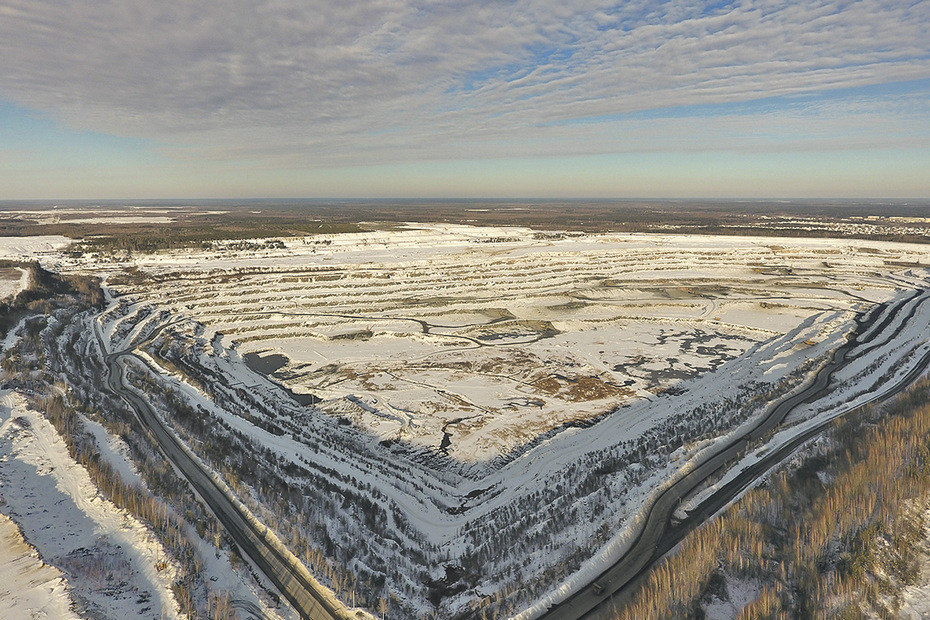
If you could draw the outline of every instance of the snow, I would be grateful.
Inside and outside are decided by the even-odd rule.
[[[649,495],[695,464],[740,423],[725,418],[739,413],[746,392],[797,389],[817,366],[798,372],[809,359],[822,363],[844,340],[856,313],[876,302],[907,298],[913,289],[926,287],[926,273],[894,266],[897,261],[928,262],[929,247],[865,241],[606,234],[540,241],[530,229],[417,224],[404,229],[284,240],[285,249],[184,251],[134,256],[131,264],[164,281],[147,285],[113,284],[107,294],[113,301],[98,322],[111,351],[137,344],[157,326],[172,322],[171,332],[194,349],[194,361],[274,407],[281,419],[292,415],[298,432],[272,435],[234,407],[224,408],[179,376],[162,369],[160,381],[285,461],[333,471],[359,489],[369,484],[386,511],[397,509],[409,522],[411,531],[385,531],[400,542],[375,540],[396,572],[394,584],[416,579],[417,565],[393,547],[432,546],[424,562],[435,577],[469,550],[463,532],[496,524],[519,531],[499,515],[568,480],[565,473],[609,455],[626,455],[624,446],[708,405],[730,406],[715,431],[668,454],[657,448],[637,462],[604,477],[595,491],[568,497],[563,509],[578,510],[578,522],[551,535],[544,547],[520,557],[495,557],[475,589],[444,602],[443,612],[461,611],[480,591],[492,595],[505,586],[495,574],[516,573],[528,583],[580,548],[588,560],[517,617],[528,619],[575,590],[615,561],[631,540]],[[916,305],[917,319],[837,376],[844,382],[831,396],[800,411],[774,441],[782,442],[865,394],[880,376],[904,372],[927,341],[928,309]],[[352,422],[342,444],[304,441],[331,423],[283,398],[276,384],[324,398],[318,409]],[[448,458],[436,467],[387,452],[379,444],[388,438],[435,454],[448,436]],[[290,362],[270,379],[247,370],[241,356],[249,352],[284,353]],[[369,534],[350,514],[324,525],[342,545]],[[44,258],[61,268],[110,275],[115,267],[59,255]],[[565,422],[602,417],[595,426],[549,432]],[[120,444],[100,441],[108,459],[119,459]],[[529,532],[540,533],[546,524],[527,515]],[[571,392],[581,378],[601,389]],[[603,525],[609,533],[594,549],[590,542]],[[141,354],[146,363],[158,370],[155,355]],[[105,431],[91,428],[101,441]]]
[[[747,605],[755,600],[760,593],[759,585],[750,581],[738,579],[728,576],[726,580],[727,600],[722,600],[714,596],[710,602],[703,606],[706,620],[732,620],[738,617],[740,611]]]
[[[271,620],[294,620],[298,615],[288,606],[271,608],[260,593],[261,586],[239,572],[232,569],[229,550],[220,550],[209,542],[195,536],[193,541],[199,550],[199,556],[203,563],[203,577],[211,583],[215,591],[228,593],[236,606],[249,610],[261,610],[259,616]],[[102,425],[82,416],[83,427],[95,437],[101,456],[107,460],[126,482],[144,485],[144,481],[129,458],[129,448],[120,437],[109,434]]]
[[[5,274],[0,273],[0,299],[4,299],[8,297],[13,297],[28,286],[29,274],[27,270],[18,267],[19,277],[5,277]]]
[[[917,306],[917,313],[904,332],[893,341],[877,339],[886,346],[875,348],[871,354],[865,355],[835,374],[837,380],[834,392],[812,404],[801,405],[788,418],[785,425],[773,435],[770,441],[748,453],[715,483],[703,489],[682,503],[679,510],[685,513],[691,512],[705,499],[716,490],[738,476],[740,472],[762,459],[766,454],[779,448],[810,429],[838,416],[847,414],[850,410],[883,398],[888,389],[869,383],[869,378],[879,384],[878,378],[885,377],[880,383],[896,384],[888,380],[904,375],[923,353],[930,348],[930,296],[925,292],[905,305]],[[897,350],[896,342],[917,343],[914,354],[908,355],[906,350]],[[880,363],[867,370],[876,360]],[[893,349],[897,356],[887,355]],[[849,355],[854,355],[858,352],[854,348]],[[897,324],[892,323],[890,329]]]
[[[22,221],[30,221],[42,226],[62,224],[110,224],[114,225],[137,224],[165,224],[177,221],[179,216],[194,209],[200,215],[222,214],[228,212],[221,210],[209,210],[191,206],[142,206],[126,205],[103,207],[99,205],[84,207],[69,205],[58,205],[51,209],[4,209],[0,214],[0,219],[10,219]]]
[[[17,237],[0,237],[0,259],[7,260],[18,260],[27,261],[57,256],[57,252],[71,244],[72,240],[66,237],[57,235],[47,235],[45,236]]]
[[[409,223],[407,229],[284,239],[285,249],[181,251],[134,257],[134,265],[156,275],[172,273],[171,288],[158,284],[147,290],[117,287],[135,300],[121,320],[108,324],[109,334],[125,323],[131,331],[115,346],[125,346],[145,325],[138,310],[157,306],[202,324],[208,339],[220,333],[225,347],[248,352],[281,353],[290,359],[276,380],[294,392],[319,396],[322,410],[349,419],[384,440],[401,439],[435,449],[448,436],[448,453],[463,462],[484,463],[563,423],[593,417],[615,407],[665,391],[745,353],[754,343],[789,333],[816,316],[822,325],[804,339],[815,339],[836,327],[837,312],[848,313],[863,305],[864,294],[873,302],[894,296],[897,285],[888,280],[886,260],[913,257],[913,245],[841,240],[761,238],[604,234],[540,241],[529,228]],[[782,363],[764,378],[771,382],[792,368]],[[825,274],[824,257],[838,258]],[[586,389],[574,388],[580,378]]]
[[[81,415],[81,420],[85,430],[95,438],[96,444],[101,456],[107,461],[126,483],[137,483],[144,486],[144,482],[129,457],[129,448],[119,436],[109,434],[102,425]]]
[[[13,346],[19,337],[19,334],[25,324],[28,317],[24,316],[19,322],[8,331],[5,338],[0,343],[0,354],[1,354]]]
[[[70,218],[55,221],[55,223],[80,224],[100,224],[115,225],[138,224],[167,224],[176,221],[176,218],[163,216],[109,216],[107,217],[84,217]]]
[[[29,618],[39,620],[77,620],[78,616],[71,610],[72,602],[66,581],[61,571],[43,562],[33,547],[25,542],[16,524],[6,516],[0,513],[0,617],[13,619],[18,618]],[[0,510],[4,509],[0,502]]]
[[[85,470],[71,458],[65,445],[49,422],[38,413],[28,408],[21,396],[8,390],[0,392],[0,488],[5,503],[2,510],[17,522],[23,533],[48,563],[67,567],[72,588],[88,608],[100,610],[106,617],[134,617],[149,612],[164,618],[178,618],[178,608],[170,589],[171,569],[158,573],[154,564],[166,554],[152,534],[132,516],[101,497]],[[89,557],[99,560],[99,565],[85,559]]]
[[[916,584],[905,587],[902,596],[902,601],[899,613],[899,617],[906,620],[922,620],[930,617],[930,565],[925,561]],[[926,553],[927,542],[924,543]],[[925,518],[930,516],[928,513]]]

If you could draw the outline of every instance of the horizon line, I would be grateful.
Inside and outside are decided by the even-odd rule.
[[[274,203],[296,202],[331,203],[355,203],[370,202],[393,203],[401,202],[422,203],[467,203],[486,202],[493,203],[526,202],[567,203],[651,202],[670,203],[693,202],[735,203],[786,203],[843,202],[858,203],[881,202],[893,203],[930,202],[930,197],[885,197],[881,196],[865,197],[720,197],[713,196],[669,197],[624,196],[610,197],[546,197],[532,196],[510,197],[491,196],[481,197],[314,197],[282,197],[260,196],[226,197],[183,197],[74,198],[0,198],[0,205],[32,203],[59,203],[66,204],[89,203],[101,203],[111,207],[114,203],[145,203],[162,202],[168,203],[191,202],[255,202],[262,201]]]

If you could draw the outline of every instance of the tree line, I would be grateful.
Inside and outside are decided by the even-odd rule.
[[[723,514],[687,537],[676,554],[667,557],[653,570],[624,609],[615,611],[615,620],[700,619],[708,601],[728,599],[728,585],[737,581],[753,585],[754,598],[739,611],[738,620],[784,619],[797,618],[855,620],[873,617],[895,617],[900,607],[902,587],[916,583],[924,559],[919,544],[927,538],[925,511],[930,504],[930,380],[924,379],[890,405],[870,407],[851,417],[835,422],[824,440],[812,447],[800,465],[786,467],[772,475],[767,484],[752,490]]]

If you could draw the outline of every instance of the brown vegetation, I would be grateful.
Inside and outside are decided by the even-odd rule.
[[[10,386],[28,395],[31,406],[44,413],[64,441],[72,458],[84,467],[97,488],[118,507],[124,509],[149,526],[169,554],[177,571],[172,589],[183,613],[191,617],[222,617],[225,612],[203,577],[203,566],[192,539],[195,530],[204,538],[215,541],[222,540],[220,525],[191,494],[188,485],[179,479],[172,466],[141,437],[144,432],[118,399],[112,401],[112,395],[97,394],[94,400],[88,399],[85,388],[88,383],[98,386],[103,372],[100,360],[88,359],[76,345],[74,315],[102,306],[103,294],[96,279],[78,276],[62,276],[45,271],[36,262],[30,265],[30,287],[19,294],[0,316],[8,321],[20,316],[26,319],[16,345],[6,351],[0,364]],[[124,439],[147,486],[126,482],[106,459],[101,458],[95,439],[84,427],[84,416],[102,421],[111,433]],[[95,553],[88,557],[73,557],[67,569],[90,578],[91,584],[115,571]],[[67,368],[67,383],[59,380]]]
[[[924,510],[930,499],[930,381],[924,380],[888,407],[867,410],[835,424],[828,436],[828,448],[809,456],[796,468],[775,473],[765,487],[754,489],[722,515],[686,538],[675,555],[668,556],[648,577],[627,606],[616,614],[617,620],[703,618],[702,604],[715,595],[726,597],[725,578],[744,580],[757,585],[758,596],[739,613],[739,620],[805,618],[864,618],[870,612],[886,618],[898,610],[900,588],[917,578],[921,559],[916,545],[925,538]]]
[[[105,301],[98,278],[78,275],[64,276],[47,271],[37,262],[19,264],[29,272],[29,285],[12,299],[0,301],[0,337],[4,336],[22,317],[30,314],[47,315],[55,308],[74,305],[74,298],[80,298],[82,303],[94,307],[101,307]]]
[[[616,397],[629,397],[636,395],[634,391],[627,387],[606,382],[595,376],[579,376],[572,377],[562,377],[548,376],[534,381],[532,385],[545,393],[570,401],[577,402]]]

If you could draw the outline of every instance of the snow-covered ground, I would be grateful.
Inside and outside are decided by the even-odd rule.
[[[925,562],[915,583],[905,588],[902,598],[902,605],[898,616],[907,620],[924,620],[930,617],[930,562],[926,562],[930,555],[930,538],[921,545]],[[923,515],[925,520],[930,519],[930,510]]]
[[[597,574],[624,552],[647,497],[777,397],[799,388],[845,339],[857,312],[925,287],[930,247],[854,240],[575,234],[559,237],[526,229],[417,224],[398,230],[283,240],[284,249],[268,245],[246,252],[238,245],[136,256],[122,265],[60,255],[42,258],[51,267],[105,275],[115,299],[98,322],[111,351],[136,346],[158,327],[169,325],[142,353],[134,372],[149,372],[211,419],[212,430],[230,429],[270,452],[272,461],[289,470],[288,483],[310,486],[316,475],[340,490],[315,496],[307,538],[322,530],[339,558],[361,574],[386,574],[385,593],[404,599],[405,613],[430,613],[423,573],[435,582],[462,571],[464,588],[441,596],[441,613],[457,613],[522,581],[519,606],[538,601],[520,617],[532,617]],[[841,378],[853,385],[906,369],[928,336],[911,326],[864,357]],[[387,517],[374,524],[344,502],[363,493]],[[831,401],[793,421],[799,429],[854,393],[842,387]],[[248,369],[243,359],[250,353],[264,356],[266,367],[267,378]],[[300,406],[278,387],[320,399],[315,407]],[[136,267],[147,277],[137,280],[121,268]]]
[[[61,571],[44,563],[39,557],[35,549],[25,542],[16,524],[0,512],[0,617],[14,619],[76,620],[80,618],[72,610],[72,602],[66,582]]]
[[[149,531],[134,518],[101,496],[84,469],[71,458],[62,440],[43,416],[27,407],[18,393],[0,390],[0,534],[5,542],[0,548],[0,618],[30,618],[67,619],[79,617],[68,611],[73,596],[79,609],[108,618],[169,618],[180,617],[170,588],[174,572],[169,562],[165,570],[156,570],[157,563],[168,559],[163,548]],[[228,594],[235,608],[272,620],[291,620],[297,616],[289,607],[273,609],[259,592],[261,587],[248,576],[231,568],[228,551],[218,551],[212,544],[195,539],[203,565],[203,576],[217,592]],[[84,418],[83,425],[95,438],[101,454],[128,484],[144,484],[128,457],[128,449],[119,437],[109,435],[100,424]],[[31,543],[27,545],[22,539],[20,528]]]
[[[170,588],[172,570],[156,571],[156,563],[165,557],[164,550],[151,533],[133,517],[102,498],[85,470],[71,458],[64,443],[49,422],[40,414],[28,408],[19,394],[4,390],[0,395],[0,489],[4,502],[2,510],[18,524],[26,537],[46,561],[73,576],[69,578],[74,598],[85,612],[110,617],[140,617],[177,618],[178,609]]]
[[[0,237],[0,259],[7,260],[20,260],[24,261],[39,260],[46,262],[52,262],[58,259],[58,251],[70,244],[72,240],[66,237],[55,235],[47,235],[43,236],[21,237]]]
[[[10,209],[0,211],[0,220],[14,220],[30,222],[40,226],[62,224],[97,224],[114,225],[137,224],[164,224],[175,222],[179,213],[186,211],[189,207],[146,207],[125,205],[118,209],[94,207],[60,206],[49,209]],[[222,213],[226,211],[215,211],[198,210],[198,214]]]
[[[755,238],[642,235],[578,235],[554,240],[527,229],[418,224],[406,230],[335,235],[284,241],[284,250],[179,252],[137,257],[132,264],[157,277],[148,287],[115,286],[138,304],[134,310],[166,309],[202,324],[204,338],[226,348],[229,355],[280,355],[276,379],[295,393],[316,397],[321,410],[349,420],[386,441],[400,440],[440,449],[465,462],[489,461],[558,425],[597,416],[618,406],[654,396],[744,355],[753,344],[791,331],[815,317],[819,325],[803,341],[820,342],[853,310],[890,297],[900,285],[886,278],[889,262],[930,262],[930,252],[919,246],[848,241]],[[124,322],[138,322],[131,308]],[[788,359],[779,368],[791,370]]]
[[[848,355],[856,360],[835,374],[836,388],[831,395],[815,402],[798,406],[786,420],[782,428],[764,445],[748,453],[719,480],[682,503],[679,509],[682,513],[692,512],[706,497],[733,479],[742,471],[760,460],[768,453],[789,442],[812,428],[847,412],[853,407],[862,406],[885,397],[888,390],[899,382],[894,380],[906,374],[918,358],[930,350],[930,293],[925,293],[905,302],[899,316],[906,316],[912,308],[915,313],[897,336],[902,342],[918,344],[908,356],[889,355],[889,351],[881,347],[874,347],[874,343],[852,349]]]
[[[27,287],[29,278],[28,271],[21,268],[5,270],[0,271],[0,300],[14,296]]]

